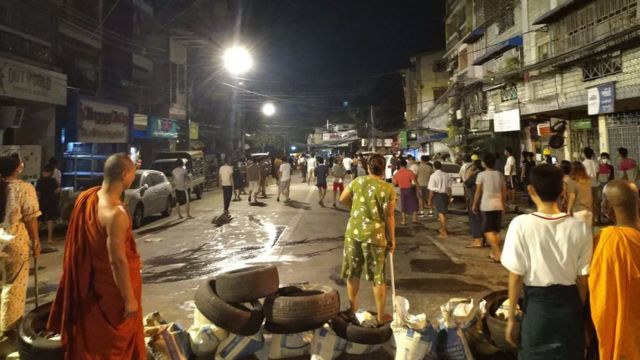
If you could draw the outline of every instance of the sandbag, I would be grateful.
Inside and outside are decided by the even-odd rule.
[[[269,359],[283,359],[307,355],[309,354],[310,346],[314,332],[302,332],[304,333],[292,334],[273,334],[269,354]]]
[[[191,350],[194,355],[200,357],[209,356],[213,357],[214,354],[221,342],[226,339],[229,335],[227,331],[212,324],[210,325],[205,325],[199,326],[193,325],[188,331],[191,343]]]
[[[392,325],[396,347],[395,360],[416,359],[430,359],[435,358],[438,334],[431,324],[419,331],[405,327],[394,328],[392,323]]]
[[[347,341],[337,336],[333,330],[327,325],[326,325],[321,328],[314,331],[314,334],[310,349],[311,356],[311,360],[330,360],[338,358],[345,350],[347,345]]]
[[[177,323],[171,323],[149,327],[145,327],[145,333],[146,345],[149,348],[154,360],[187,360],[191,357],[190,341],[188,333]]]
[[[345,351],[347,354],[354,355],[358,355],[369,354],[377,351],[382,348],[383,344],[375,345],[370,345],[360,344],[352,342],[347,342],[347,345]]]
[[[437,355],[442,358],[450,360],[474,360],[466,339],[460,327],[455,318],[454,313],[458,308],[458,312],[468,316],[470,311],[465,305],[461,311],[459,305],[469,303],[473,304],[472,299],[462,299],[457,298],[449,300],[446,304],[441,306],[440,329],[438,336]]]
[[[215,359],[218,360],[237,360],[246,357],[255,353],[263,348],[265,342],[262,330],[251,336],[243,336],[230,333],[228,337],[220,343],[216,352]]]

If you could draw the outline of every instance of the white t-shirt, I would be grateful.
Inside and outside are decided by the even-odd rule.
[[[595,187],[599,186],[598,178],[599,166],[598,162],[596,160],[590,159],[585,159],[582,163],[585,168],[587,174],[591,179],[591,187]]]
[[[415,162],[411,162],[408,167],[410,171],[412,171],[416,176],[418,172],[418,163]]]
[[[498,170],[486,170],[478,173],[476,180],[476,185],[482,185],[482,195],[480,205],[480,211],[503,211],[502,190],[505,185],[505,180],[503,175]]]
[[[315,157],[311,157],[307,159],[307,171],[309,171],[315,169],[316,164],[316,160]]]
[[[577,276],[588,275],[593,249],[593,242],[588,229],[585,223],[564,213],[549,215],[537,212],[518,216],[511,221],[505,239],[501,260],[502,265],[510,271],[524,277],[524,283],[529,286],[575,285]]]
[[[507,159],[504,168],[504,175],[507,176],[512,176],[516,175],[516,161],[514,156],[510,155]]]
[[[175,190],[184,191],[186,191],[187,186],[188,176],[186,168],[182,167],[177,167],[172,170],[172,174],[174,183]]]
[[[429,178],[428,187],[429,190],[438,193],[443,193],[448,194],[450,189],[450,178],[449,174],[439,169],[434,172]]]
[[[467,170],[474,164],[470,162],[466,162],[468,163],[463,163],[463,164],[460,169],[459,175],[463,182],[467,180],[467,175],[466,177]]]
[[[221,183],[221,186],[233,186],[233,167],[230,166],[225,164],[225,165],[221,166],[219,170],[220,179]]]
[[[351,169],[353,161],[351,158],[347,157],[346,156],[343,160],[343,164],[346,170],[347,171],[351,171]]]
[[[289,181],[291,177],[291,165],[287,162],[285,162],[280,165],[279,169],[280,177],[280,181]]]

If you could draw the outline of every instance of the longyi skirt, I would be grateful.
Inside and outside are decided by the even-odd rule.
[[[417,197],[416,188],[412,187],[413,188],[401,188],[401,208],[403,213],[412,213],[417,211],[418,205],[418,201]]]

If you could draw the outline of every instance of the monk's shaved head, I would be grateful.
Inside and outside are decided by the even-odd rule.
[[[612,180],[604,187],[604,193],[607,203],[616,211],[625,211],[630,213],[628,214],[633,214],[637,213],[638,201],[638,189],[635,184],[625,180]]]
[[[126,172],[135,169],[135,165],[128,155],[123,153],[117,153],[109,156],[105,162],[104,169],[104,181],[111,184],[123,181],[123,177]]]

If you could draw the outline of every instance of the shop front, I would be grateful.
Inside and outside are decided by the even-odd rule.
[[[56,147],[56,106],[65,106],[67,99],[67,78],[65,74],[6,58],[0,57],[0,127],[1,153],[18,152],[22,154],[27,166],[22,176],[25,180],[34,181],[39,177],[42,164],[48,158],[55,155]]]
[[[132,151],[137,151],[140,162],[142,168],[148,168],[155,159],[155,154],[165,152],[176,151],[177,141],[179,134],[179,124],[178,120],[155,116],[151,116],[140,114],[134,114],[134,128],[132,146]]]

